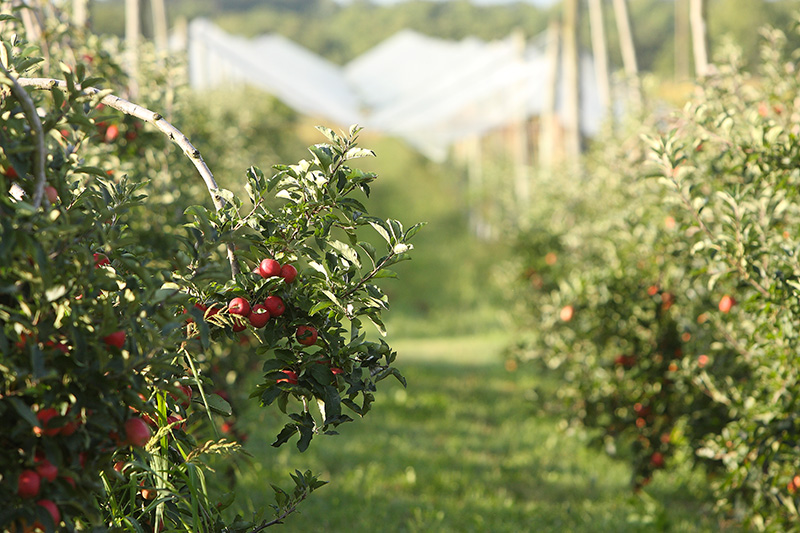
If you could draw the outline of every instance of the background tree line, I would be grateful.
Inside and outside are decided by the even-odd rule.
[[[180,18],[209,17],[227,31],[248,36],[277,32],[340,65],[356,57],[403,28],[410,28],[428,35],[448,39],[460,39],[471,36],[489,40],[507,37],[513,30],[521,30],[529,40],[546,30],[548,21],[561,13],[559,3],[547,8],[521,3],[498,6],[478,6],[464,0],[441,2],[415,0],[382,7],[362,0],[343,7],[330,0],[167,0],[167,8],[170,25]],[[663,77],[674,77],[688,71],[691,63],[687,23],[681,17],[687,0],[629,0],[629,8],[639,68]],[[752,68],[758,61],[758,29],[767,24],[782,30],[800,46],[800,37],[789,29],[797,3],[793,0],[757,1],[749,0],[709,0],[707,6],[708,30],[712,53],[728,39],[742,48],[747,66]],[[106,2],[95,2],[91,7],[93,29],[100,33],[123,34],[124,0],[111,0]],[[582,17],[580,34],[583,48],[590,49],[589,17]],[[617,49],[618,37],[615,27],[606,22],[610,50]],[[605,21],[613,21],[612,2],[604,2]],[[611,55],[611,69],[621,69],[621,58]],[[149,16],[143,16],[145,35],[152,32]],[[142,0],[142,10],[149,10],[149,1]]]

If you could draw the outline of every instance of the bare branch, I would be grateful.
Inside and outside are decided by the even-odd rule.
[[[191,161],[204,181],[217,211],[223,210],[227,203],[219,196],[219,188],[210,170],[204,161],[200,153],[183,133],[163,118],[160,114],[112,94],[108,94],[102,98],[101,103],[152,124],[161,131],[174,143],[180,147],[183,152]],[[48,78],[19,78],[19,84],[45,90],[51,90],[55,88],[67,88],[65,81]],[[226,249],[233,277],[241,272],[235,256],[233,245],[229,244]],[[75,87],[87,94],[99,94],[104,91],[94,87]]]
[[[34,103],[23,87],[23,83],[11,75],[7,69],[2,65],[0,65],[3,73],[11,81],[11,89],[13,93],[19,101],[23,109],[24,113],[34,135],[36,152],[34,159],[34,167],[33,171],[35,179],[35,187],[33,199],[33,204],[35,208],[39,208],[43,199],[46,180],[45,171],[45,164],[46,154],[43,127]]]

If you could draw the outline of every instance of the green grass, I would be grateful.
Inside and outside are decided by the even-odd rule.
[[[331,483],[311,495],[287,521],[282,531],[412,532],[629,531],[718,531],[718,524],[707,516],[709,503],[697,476],[685,474],[657,477],[644,494],[634,495],[628,486],[630,471],[624,464],[587,445],[587,436],[579,431],[567,431],[557,419],[541,415],[529,392],[544,379],[530,372],[506,370],[499,353],[507,341],[501,336],[395,340],[400,367],[408,379],[408,390],[395,381],[382,383],[373,411],[365,418],[340,427],[342,435],[316,438],[307,452],[300,454],[292,442],[277,450],[269,446],[282,421],[271,410],[254,408],[242,421],[251,435],[247,447],[255,462],[242,470],[239,496],[251,501],[244,515],[273,502],[268,482],[286,479],[289,471],[310,469]]]

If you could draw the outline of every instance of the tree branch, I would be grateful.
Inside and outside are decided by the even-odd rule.
[[[43,199],[46,180],[45,171],[46,149],[45,151],[44,133],[41,121],[33,101],[23,87],[23,84],[10,74],[8,70],[0,63],[3,74],[11,81],[11,89],[13,93],[19,101],[22,107],[27,120],[34,134],[36,154],[35,152],[33,173],[35,178],[35,187],[33,199],[33,205],[37,210],[40,206]]]
[[[160,114],[112,94],[108,94],[102,98],[101,103],[152,124],[168,137],[172,142],[176,144],[191,161],[204,181],[217,211],[222,210],[226,205],[225,201],[218,195],[219,188],[211,172],[204,161],[200,153],[183,133],[166,120]],[[68,88],[65,81],[48,78],[18,78],[19,84],[23,87],[27,86],[39,89],[50,90],[57,88]],[[235,256],[233,245],[227,244],[227,254],[234,277],[241,272]],[[102,92],[99,88],[91,87],[82,88],[76,85],[76,88],[87,94],[98,94]]]

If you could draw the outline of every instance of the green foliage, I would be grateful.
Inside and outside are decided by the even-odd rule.
[[[360,322],[366,319],[382,330],[382,312],[389,306],[378,280],[393,275],[387,268],[410,257],[410,240],[420,228],[368,215],[364,200],[352,197],[356,191],[366,196],[376,175],[350,167],[350,162],[372,153],[355,145],[358,127],[341,136],[322,127],[330,143],[311,146],[312,160],[281,167],[269,178],[254,166],[245,175],[251,206],[242,214],[243,201],[230,190],[210,190],[224,205],[216,212],[196,203],[208,200],[201,181],[187,170],[182,154],[156,129],[111,109],[115,101],[79,88],[105,83],[87,75],[92,66],[111,74],[110,85],[126,82],[97,39],[81,40],[61,18],[52,20],[45,37],[69,46],[46,46],[47,60],[38,60],[17,19],[4,20],[3,57],[10,74],[0,76],[0,113],[5,117],[0,135],[0,343],[0,417],[6,430],[1,441],[10,452],[0,462],[1,529],[86,529],[101,530],[248,531],[283,521],[309,493],[323,485],[313,472],[295,473],[290,491],[275,486],[275,520],[254,521],[238,517],[226,524],[221,514],[234,500],[212,469],[213,457],[236,455],[242,447],[220,433],[236,434],[217,426],[218,418],[233,418],[236,407],[220,384],[219,367],[263,368],[264,377],[255,394],[265,406],[276,403],[289,420],[276,445],[297,433],[301,450],[316,436],[350,420],[343,407],[363,417],[370,409],[377,383],[390,375],[405,381],[393,364],[396,354],[385,341],[367,341]],[[282,297],[286,310],[270,315],[236,315],[227,303],[237,296],[266,302],[268,295]],[[173,101],[168,68],[142,64],[154,71],[139,88],[147,98]],[[28,91],[23,99],[14,79],[56,74],[67,86]],[[278,277],[253,273],[248,269],[266,257],[279,258],[285,268]],[[42,206],[33,200],[37,184],[36,158],[45,156],[47,193]],[[276,135],[283,122],[254,124],[245,137]],[[356,228],[373,229],[383,242],[379,248],[358,239]],[[257,339],[262,346],[242,353],[231,347],[244,339]],[[36,144],[36,121],[44,127],[43,151]],[[307,327],[316,328],[318,339],[298,334]],[[279,379],[288,368],[297,372],[294,379]],[[39,116],[26,110],[30,98]]]
[[[602,430],[600,440],[608,450],[628,458],[634,466],[633,486],[641,489],[656,472],[687,460],[710,473],[720,512],[759,530],[789,530],[796,521],[797,427],[795,422],[797,289],[797,185],[800,156],[796,118],[800,86],[795,75],[798,65],[781,31],[767,31],[759,78],[750,78],[733,59],[705,83],[702,94],[682,111],[640,131],[644,143],[598,144],[591,175],[569,205],[576,213],[574,227],[532,224],[537,231],[522,236],[527,278],[534,280],[524,301],[528,319],[541,330],[521,353],[557,371],[566,384],[559,394],[579,422]],[[549,252],[559,260],[542,261]],[[561,213],[543,210],[558,220]]]

